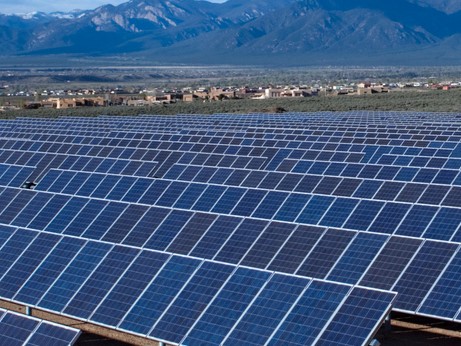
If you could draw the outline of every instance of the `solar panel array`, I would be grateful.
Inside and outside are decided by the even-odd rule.
[[[461,276],[459,272],[461,232],[461,205],[457,196],[461,188],[461,116],[457,114],[359,112],[351,113],[317,113],[230,115],[198,115],[37,119],[21,119],[0,122],[0,209],[2,269],[0,273],[0,295],[3,299],[174,344],[193,345],[242,343],[253,344],[334,344],[363,345],[369,341],[393,305],[393,310],[461,322]]]
[[[69,346],[75,344],[81,332],[77,329],[55,324],[25,315],[14,313],[0,308],[0,345],[17,346],[41,346],[45,345],[56,346]]]

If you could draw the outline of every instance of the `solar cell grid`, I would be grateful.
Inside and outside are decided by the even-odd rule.
[[[382,300],[377,299],[373,292],[367,291],[357,286],[346,299],[338,312],[333,318],[326,328],[318,338],[316,345],[342,345],[365,344],[371,337],[369,331],[380,317],[382,317],[382,309],[390,309],[389,300],[384,299]],[[364,294],[358,294],[358,291],[362,291]]]
[[[458,244],[432,242],[389,235],[396,234],[445,240],[460,240],[456,181],[458,172],[455,144],[457,139],[442,132],[450,126],[437,124],[432,127],[421,125],[421,119],[437,119],[433,114],[408,114],[405,120],[400,113],[371,113],[311,114],[308,127],[305,114],[235,116],[232,120],[223,115],[216,115],[206,119],[199,116],[183,116],[154,119],[148,117],[117,119],[106,118],[82,120],[62,119],[63,123],[80,130],[103,125],[98,135],[72,133],[34,138],[39,143],[29,147],[47,153],[35,160],[44,171],[55,165],[67,165],[72,169],[101,170],[106,163],[111,165],[105,171],[130,176],[88,176],[52,171],[37,188],[45,190],[51,188],[70,195],[23,192],[10,188],[2,189],[3,205],[0,222],[73,235],[192,255],[255,267],[292,272],[303,268],[313,276],[386,289],[402,290],[410,298],[405,306],[399,299],[397,309],[428,314],[422,307],[436,285],[455,273]],[[367,341],[392,301],[392,297],[356,294],[360,289],[348,291],[339,302],[338,315],[331,314],[315,329],[307,329],[295,336],[286,324],[295,308],[290,304],[280,307],[278,319],[263,322],[269,305],[265,303],[265,291],[269,294],[272,280],[265,280],[237,316],[216,298],[216,306],[201,306],[182,333],[172,335],[161,318],[169,316],[177,321],[178,313],[168,313],[190,285],[186,277],[178,292],[158,304],[163,311],[142,321],[141,315],[135,316],[122,328],[164,340],[202,340],[208,342],[267,344],[280,341],[288,344],[308,340],[341,344],[359,344]],[[103,156],[145,159],[154,152],[138,150],[151,139],[152,149],[164,144],[166,148],[186,140],[185,136],[162,135],[159,130],[181,127],[191,146],[180,148],[198,151],[189,156],[184,153],[158,152],[154,156],[164,163],[157,172],[168,172],[167,177],[179,181],[136,179],[131,176],[141,169],[139,162],[131,165],[122,161],[105,162]],[[26,293],[26,284],[20,296],[26,299],[31,295],[52,310],[65,311],[64,301],[74,296],[58,290],[67,276],[75,290],[85,293],[88,278],[102,272],[105,254],[80,277],[71,271],[80,254],[71,251],[72,260],[53,284],[53,288],[43,292],[45,285],[36,293]],[[96,314],[104,324],[121,323],[131,314],[131,306],[124,306],[112,323],[107,315],[110,303],[101,304],[125,274],[120,273],[99,296],[99,302],[85,302],[82,312],[71,312],[71,308],[80,308],[80,304],[72,303],[67,313],[86,316],[104,305],[107,312]],[[14,267],[17,256],[27,256],[29,247],[5,231],[5,254],[11,254],[17,245],[21,250],[4,265]],[[210,334],[205,328],[210,308],[223,309],[223,322]],[[61,151],[99,155],[90,160],[86,156],[71,162],[46,155]],[[382,233],[388,235],[319,228],[278,222],[276,220]],[[219,156],[212,153],[225,148],[230,153],[265,155],[269,159],[244,157]],[[233,166],[227,171],[195,166],[183,167],[175,164],[179,161],[196,164]],[[58,265],[61,240],[48,255],[50,269]],[[327,256],[321,249],[329,236],[340,239]],[[373,316],[369,322],[349,313],[360,302],[364,314]],[[133,305],[137,305],[150,284],[145,280]],[[3,147],[19,148],[27,142],[3,141]],[[430,251],[438,246],[447,251],[441,260]],[[35,120],[24,120],[22,127],[32,132]],[[318,161],[298,161],[305,153],[311,153]],[[447,313],[440,309],[443,318],[456,318],[458,311]],[[402,161],[383,162],[390,152]],[[101,143],[114,146],[110,152],[102,153]],[[26,156],[10,153],[9,159],[17,161]],[[83,199],[72,194],[103,198],[109,200]],[[295,294],[289,298],[297,304],[304,296]],[[203,262],[192,271],[198,275],[207,262]],[[434,301],[446,304],[434,290]],[[430,267],[431,261],[445,263],[436,268]],[[59,141],[73,141],[71,146],[63,147]],[[308,175],[285,174],[291,169]],[[121,272],[135,264],[128,260]],[[354,340],[348,333],[355,323]],[[221,296],[217,290],[206,299]],[[181,176],[188,169],[196,174]],[[56,291],[56,302],[48,296]],[[119,203],[118,200],[146,205]],[[143,128],[153,132],[141,135]],[[242,220],[239,216],[260,218]],[[292,149],[300,147],[303,140],[306,149]],[[441,131],[429,135],[429,129]],[[374,316],[373,306],[380,306]],[[401,163],[410,167],[391,166]],[[367,162],[382,162],[376,166]],[[114,124],[121,131],[113,131]]]
[[[393,287],[399,294],[395,304],[395,308],[404,311],[414,311],[418,308],[428,291],[436,280],[459,247],[458,244],[443,243],[432,241],[426,241],[416,255],[399,279]]]
[[[238,268],[213,301],[202,314],[182,341],[182,344],[199,343],[203,345],[213,345],[220,344],[225,337],[231,330],[234,325],[238,320],[240,315],[244,312],[255,298],[266,283],[270,276],[267,272],[259,272],[258,274],[252,273],[247,269],[243,268]],[[235,302],[230,308],[229,304],[229,299]]]
[[[460,298],[460,274],[459,276],[461,252],[458,252],[452,260],[448,268],[439,278],[434,285],[430,292],[426,297],[417,312],[433,316],[441,316],[450,319],[454,319],[458,317],[459,311],[461,305]]]
[[[333,305],[341,304],[349,289],[345,287],[334,287],[330,283],[313,281],[303,293],[284,319],[274,335],[267,341],[266,345],[288,344],[286,345],[312,344],[320,333],[324,326],[334,313]],[[302,323],[303,318],[308,323]]]
[[[0,334],[2,337],[2,341],[5,345],[8,344],[14,346],[20,346],[24,344],[39,324],[39,321],[35,319],[24,317],[19,315],[4,311],[2,310],[3,316],[0,322]]]
[[[322,237],[313,249],[304,260],[304,263],[300,266],[296,272],[297,275],[319,278],[325,278],[343,252],[349,245],[350,243],[357,234],[354,232],[337,232],[333,229],[329,229]]]

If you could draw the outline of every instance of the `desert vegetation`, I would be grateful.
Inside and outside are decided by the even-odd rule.
[[[34,117],[81,116],[114,115],[120,116],[125,115],[153,114],[160,115],[189,114],[238,113],[246,113],[265,112],[269,113],[286,112],[351,111],[355,110],[386,111],[414,111],[437,112],[461,112],[461,88],[447,91],[410,91],[358,96],[322,96],[292,99],[288,98],[260,100],[227,100],[208,102],[197,101],[188,103],[184,102],[179,102],[171,104],[163,104],[144,107],[115,106],[111,107],[87,107],[63,110],[59,109],[9,110],[0,113],[0,118]]]

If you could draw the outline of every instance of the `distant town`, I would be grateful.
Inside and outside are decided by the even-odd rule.
[[[134,107],[181,102],[208,102],[221,101],[229,99],[263,99],[286,98],[327,97],[354,95],[382,94],[395,91],[416,90],[426,91],[435,90],[446,90],[461,88],[461,81],[448,81],[435,83],[419,82],[378,83],[365,82],[357,83],[318,85],[267,85],[238,87],[234,86],[224,87],[199,87],[195,88],[189,87],[165,89],[161,88],[145,89],[137,87],[118,88],[103,87],[94,89],[89,88],[67,89],[53,89],[37,91],[13,90],[8,84],[0,85],[0,110],[31,109],[45,108],[66,109],[81,107],[99,107],[122,106]]]

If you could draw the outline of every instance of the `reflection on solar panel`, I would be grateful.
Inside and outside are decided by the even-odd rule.
[[[38,119],[19,119],[0,124],[0,293],[1,299],[165,342],[186,345],[249,344],[253,345],[300,344],[364,345],[373,337],[391,307],[397,311],[461,322],[461,304],[458,285],[461,233],[461,205],[458,198],[461,187],[461,118],[458,114],[369,112],[341,113],[235,114],[198,115]]]
[[[3,298],[19,303],[31,303],[39,308],[71,317],[92,321],[114,328],[170,342],[201,343],[220,344],[235,327],[239,327],[239,334],[232,337],[239,343],[253,334],[254,323],[240,324],[241,318],[253,319],[254,309],[264,309],[258,313],[264,316],[286,295],[288,287],[293,297],[288,301],[283,301],[284,306],[276,310],[278,315],[264,321],[258,320],[257,325],[260,330],[260,337],[266,340],[277,331],[279,324],[304,294],[310,294],[310,285],[323,284],[322,281],[288,275],[274,274],[273,272],[211,261],[130,247],[20,229],[4,226],[1,233],[10,236],[0,251],[2,257],[9,258],[12,263],[0,283]],[[372,290],[376,295],[376,301],[371,300],[368,307],[357,301],[362,309],[372,309],[376,315],[371,319],[376,323],[382,321],[389,312],[396,293]],[[325,317],[327,322],[354,292],[351,285],[328,282],[329,289],[342,291],[341,299],[325,302],[331,309]],[[372,330],[364,326],[368,333],[358,337],[361,343],[366,342]],[[363,288],[363,300],[371,289]],[[372,307],[378,301],[382,304],[380,308]],[[27,237],[29,243],[17,241]],[[320,336],[323,330],[319,329],[315,335]],[[21,277],[16,271],[23,270]]]
[[[15,313],[0,309],[0,343],[3,345],[18,345],[41,346],[45,345],[56,346],[66,346],[73,345],[77,340],[81,332],[77,329],[59,325],[28,316]]]

